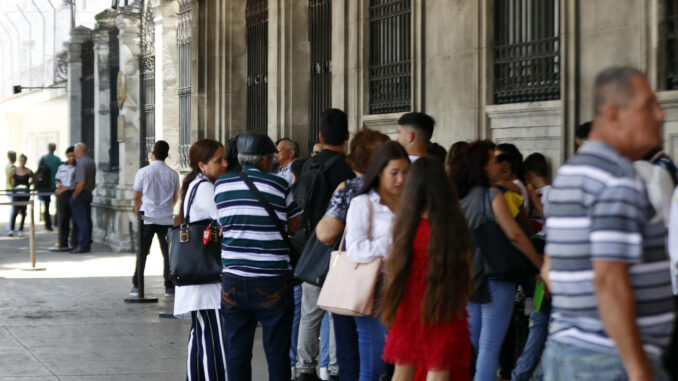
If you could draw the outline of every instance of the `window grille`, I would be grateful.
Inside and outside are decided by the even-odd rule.
[[[246,7],[246,30],[247,52],[247,90],[246,123],[247,131],[253,131],[267,134],[267,100],[268,96],[267,87],[268,53],[268,0],[247,0]]]
[[[392,113],[410,111],[411,105],[411,0],[370,0],[369,7],[369,114],[376,114]]]
[[[665,90],[673,90],[678,89],[678,1],[674,0],[666,0],[664,6],[663,28],[664,42],[665,46],[663,50],[664,54],[664,65],[663,86]]]
[[[191,144],[191,35],[192,13],[190,0],[179,0],[180,7],[180,11],[178,15],[179,21],[177,33],[177,39],[179,55],[179,86],[178,90],[179,102],[179,164],[182,169],[190,169],[189,155],[189,151]]]
[[[309,110],[309,136],[308,143],[310,152],[319,135],[321,118],[322,113],[331,106],[331,32],[332,28],[331,19],[331,0],[309,0],[309,27],[310,49],[310,87]]]
[[[559,0],[495,0],[494,79],[494,103],[498,104],[550,100],[560,98],[560,19]]]
[[[141,72],[141,96],[142,104],[141,115],[140,148],[140,161],[142,166],[148,164],[148,154],[152,152],[155,141],[155,58],[154,54],[155,34],[154,16],[151,7],[150,0],[146,0],[142,2],[141,27],[141,60],[140,64]]]

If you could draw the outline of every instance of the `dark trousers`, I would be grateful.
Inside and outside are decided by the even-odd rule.
[[[170,226],[153,224],[142,224],[141,259],[137,261],[137,263],[132,281],[134,286],[138,288],[138,281],[137,277],[139,272],[143,276],[145,269],[146,260],[150,250],[154,236],[157,236],[160,246],[163,258],[163,267],[164,287],[173,287],[173,284],[170,278],[170,270],[168,248],[167,233]],[[142,268],[136,268],[140,264]]]
[[[358,340],[358,336],[354,317],[334,314],[332,314],[334,324],[334,328],[336,347],[337,360],[339,371],[338,376],[340,381],[348,381],[359,380],[360,364]]]
[[[83,189],[77,198],[70,198],[72,217],[78,230],[77,246],[83,249],[89,250],[91,241],[92,231],[91,206],[92,198],[92,193]]]
[[[52,229],[52,222],[50,214],[51,195],[44,195],[46,196],[42,196],[44,205],[43,218],[45,224],[45,228],[49,230]]]
[[[58,205],[57,210],[58,208],[58,234],[59,240],[58,240],[60,247],[64,248],[69,246],[69,234],[70,236],[70,243],[71,247],[77,246],[78,230],[73,218],[70,201],[73,191],[69,190],[62,193],[57,199]],[[72,230],[71,228],[71,224],[73,224]]]
[[[187,376],[187,380],[203,380],[226,381],[226,364],[224,354],[225,353],[222,334],[223,330],[222,318],[220,314],[219,310],[200,310],[191,312],[192,321],[188,344]]]
[[[226,338],[227,375],[229,381],[250,381],[252,377],[251,359],[255,332],[258,322],[262,324],[264,348],[268,364],[269,381],[288,381],[291,377],[289,355],[294,308],[293,287],[290,274],[284,276],[247,278],[223,273],[222,308]]]
[[[13,231],[15,230],[15,225],[17,216],[21,213],[20,226],[18,230],[23,231],[26,216],[27,212],[27,207],[25,206],[15,206],[13,207],[12,216],[10,222],[10,230]]]

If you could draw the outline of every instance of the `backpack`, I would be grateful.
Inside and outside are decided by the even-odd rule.
[[[42,190],[51,190],[51,169],[45,164],[42,158],[39,163],[38,169],[35,175],[36,182],[35,183],[35,189]]]
[[[297,180],[292,190],[293,195],[296,202],[303,211],[301,218],[301,227],[305,237],[308,237],[319,221],[323,217],[328,205],[334,189],[331,189],[325,174],[332,166],[342,158],[341,155],[337,155],[326,162],[308,161],[305,165],[305,167],[300,176]]]

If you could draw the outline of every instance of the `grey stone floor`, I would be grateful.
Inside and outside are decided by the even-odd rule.
[[[185,380],[186,343],[191,322],[159,317],[160,313],[172,313],[173,298],[163,297],[161,256],[156,244],[149,257],[146,273],[147,295],[159,297],[159,303],[143,305],[124,303],[131,286],[130,276],[133,272],[135,257],[132,253],[112,253],[106,247],[94,245],[92,253],[83,255],[52,253],[46,250],[55,243],[56,233],[45,232],[41,225],[37,227],[37,267],[46,269],[42,271],[25,271],[30,267],[27,235],[22,238],[7,237],[5,233],[7,211],[0,207],[0,380],[117,380],[124,381]],[[268,379],[260,334],[258,329],[253,358],[253,380],[264,380]]]

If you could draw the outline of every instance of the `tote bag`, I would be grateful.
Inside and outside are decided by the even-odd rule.
[[[345,230],[338,249],[332,252],[329,269],[321,290],[317,303],[318,307],[329,312],[347,316],[370,316],[373,312],[374,300],[376,289],[382,268],[383,258],[377,258],[368,263],[358,263],[348,260],[344,246]],[[369,206],[369,217],[370,221],[368,237],[372,240],[373,208],[371,200]]]

